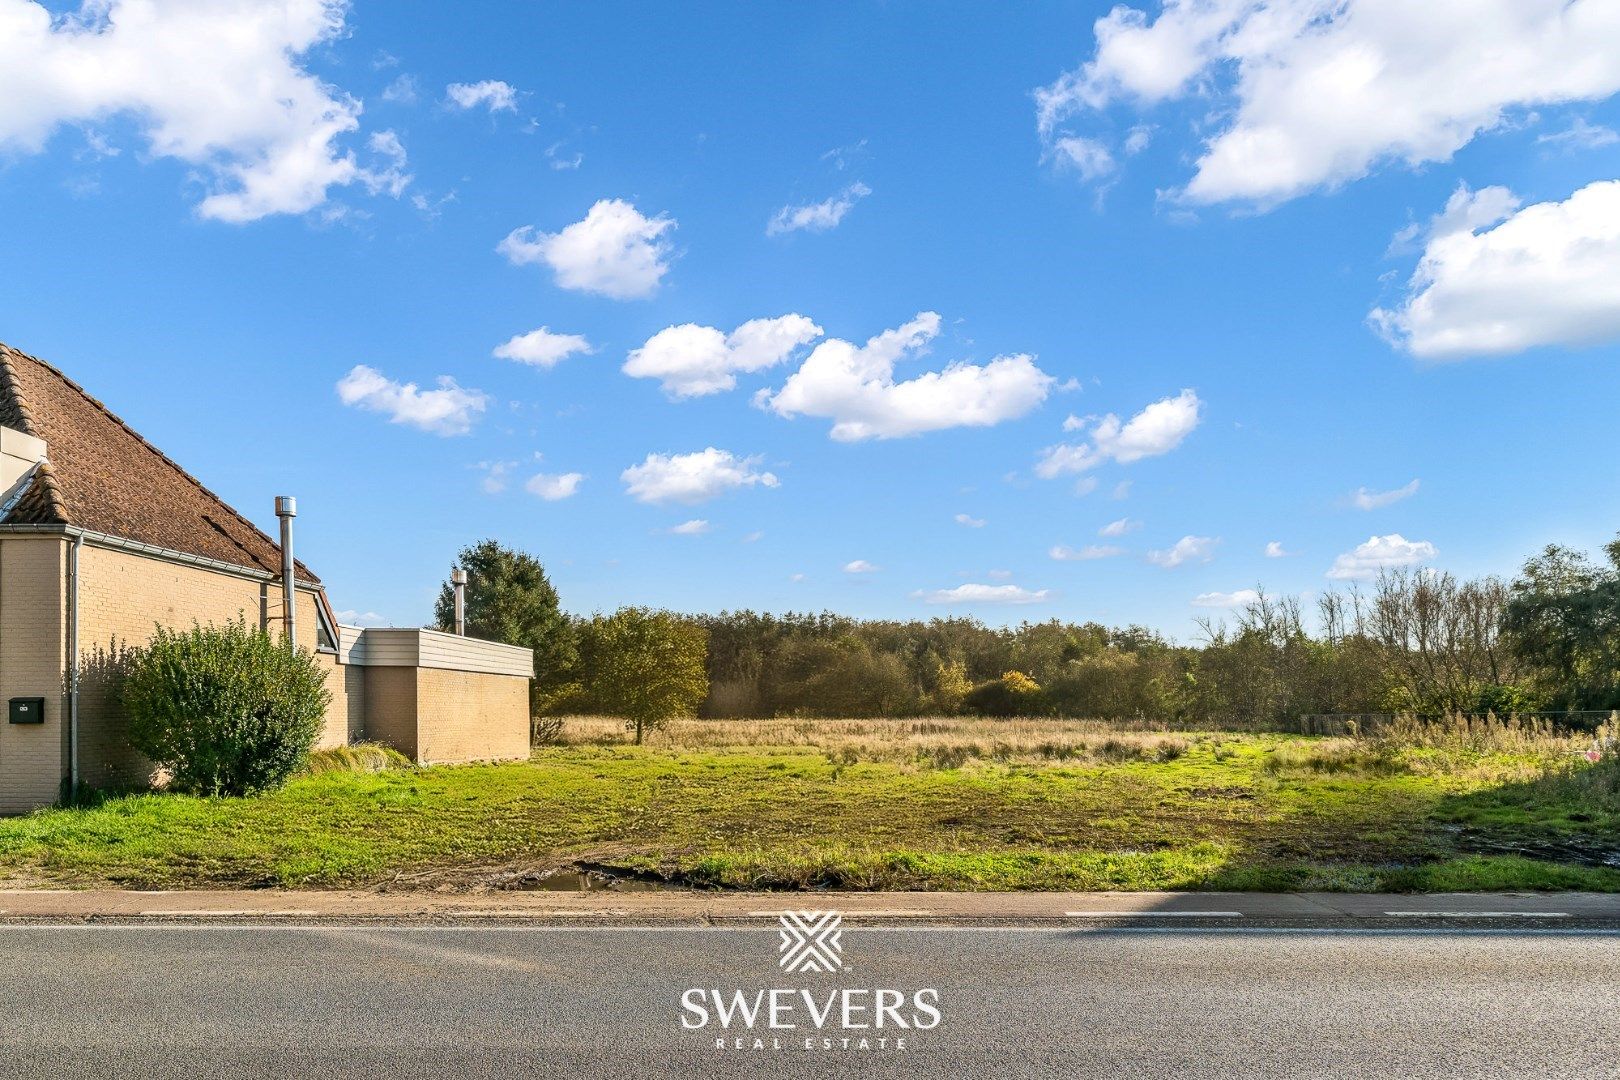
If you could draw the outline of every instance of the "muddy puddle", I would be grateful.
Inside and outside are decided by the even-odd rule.
[[[529,871],[507,874],[490,883],[494,888],[516,891],[594,893],[603,892],[648,892],[679,888],[679,885],[651,877],[644,877],[599,867],[578,866],[545,871]]]

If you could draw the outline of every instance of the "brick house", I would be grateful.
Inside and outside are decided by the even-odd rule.
[[[276,633],[284,626],[281,547],[51,365],[0,344],[0,700],[7,702],[7,721],[0,723],[0,814],[52,804],[72,779],[91,787],[125,786],[150,781],[152,766],[128,744],[120,707],[108,688],[121,649],[146,643],[156,624],[182,628],[243,617]],[[332,701],[318,745],[326,748],[363,740],[382,741],[421,763],[525,757],[529,749],[528,684],[533,664],[531,651],[424,629],[357,628],[338,625],[320,579],[301,563],[293,563],[294,637],[326,666]]]

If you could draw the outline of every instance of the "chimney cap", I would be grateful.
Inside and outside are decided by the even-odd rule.
[[[296,506],[296,499],[291,496],[276,496],[275,501],[275,512],[277,517],[295,517],[297,513]]]
[[[468,575],[466,570],[460,567],[454,567],[451,572],[451,584],[464,585],[468,582]]]

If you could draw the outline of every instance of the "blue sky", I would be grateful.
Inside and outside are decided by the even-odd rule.
[[[949,5],[419,5],[252,0],[74,7],[0,0],[0,35],[15,60],[0,77],[0,230],[10,259],[0,294],[0,339],[54,362],[264,527],[278,492],[300,497],[300,553],[326,580],[335,607],[402,625],[421,622],[457,548],[487,535],[539,555],[575,612],[641,603],[687,610],[827,608],[863,616],[1093,619],[1148,624],[1180,638],[1244,588],[1314,594],[1393,564],[1504,574],[1549,541],[1594,547],[1614,534],[1620,483],[1604,443],[1620,386],[1620,17],[1599,1],[1490,0],[1413,7],[1390,0],[1257,5],[1241,0],[1109,14],[1109,4]],[[857,348],[906,327],[914,348]],[[540,328],[589,343],[547,339],[496,349]]]

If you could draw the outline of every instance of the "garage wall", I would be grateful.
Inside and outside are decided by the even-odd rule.
[[[417,735],[415,760],[427,763],[522,759],[529,757],[530,739],[528,677],[432,668],[416,668]]]

